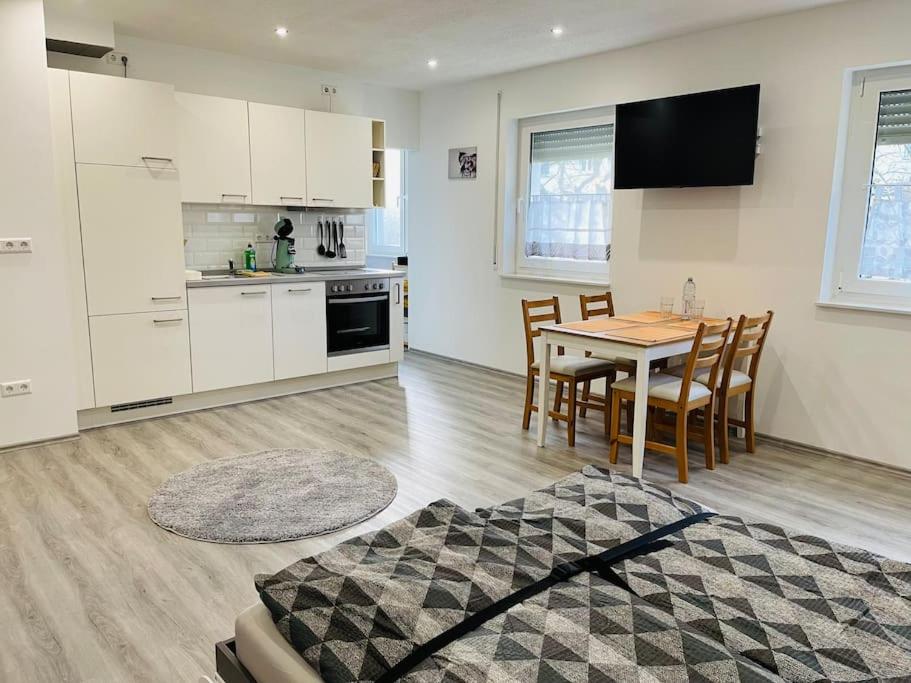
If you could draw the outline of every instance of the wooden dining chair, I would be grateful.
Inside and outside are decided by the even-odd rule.
[[[646,400],[649,407],[676,415],[675,426],[676,441],[673,446],[657,441],[647,439],[644,446],[648,449],[676,456],[678,467],[678,480],[683,483],[688,482],[687,441],[690,434],[688,427],[690,415],[693,411],[703,410],[707,415],[706,424],[710,426],[702,431],[707,469],[714,469],[715,459],[711,418],[720,363],[726,346],[732,322],[730,318],[722,323],[712,324],[700,323],[681,377],[668,373],[660,372],[649,375],[647,398],[635,396],[635,377],[630,377],[612,384],[610,432],[610,463],[617,463],[619,444],[632,444],[632,436],[619,433],[619,416],[623,401]],[[709,382],[705,384],[693,380],[696,372],[709,372]]]
[[[608,433],[609,405],[577,400],[578,383],[604,378],[609,384],[616,379],[616,372],[612,363],[596,358],[566,355],[563,347],[558,345],[556,355],[550,361],[550,377],[557,381],[553,410],[547,411],[550,418],[567,422],[567,438],[569,446],[574,446],[577,408],[581,407],[604,411],[604,433]],[[527,359],[527,381],[522,425],[525,430],[529,429],[531,412],[541,412],[534,402],[536,376],[540,380],[540,364],[536,359],[534,339],[541,335],[539,325],[560,324],[562,320],[558,296],[541,300],[522,300]],[[564,384],[568,387],[567,412],[561,414]]]
[[[754,417],[755,391],[759,362],[774,313],[770,310],[763,315],[751,317],[740,316],[734,335],[723,364],[723,369],[717,393],[717,427],[721,462],[727,464],[729,460],[729,429],[731,425],[745,428],[745,443],[747,452],[755,453],[755,426]],[[744,419],[730,418],[728,413],[730,399],[739,395],[744,395]]]
[[[593,295],[579,294],[582,321],[597,317],[614,317],[615,313],[612,292],[606,291],[602,293]],[[636,372],[636,363],[628,359],[612,357],[597,353],[586,351],[586,356],[599,358],[613,363],[617,372],[622,372],[629,376],[634,376]],[[610,386],[606,387],[608,393],[603,397],[590,392],[590,382],[584,382],[582,392],[582,400],[588,402],[609,403],[609,396]],[[651,362],[650,370],[666,367],[666,358]],[[628,429],[632,430],[632,414],[628,412],[627,419]],[[580,416],[585,418],[587,410],[583,407],[580,411]]]

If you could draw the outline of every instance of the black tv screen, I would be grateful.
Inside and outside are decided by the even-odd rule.
[[[621,189],[748,185],[753,184],[760,88],[759,84],[618,105],[616,111],[614,188]]]

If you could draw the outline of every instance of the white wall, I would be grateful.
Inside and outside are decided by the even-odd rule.
[[[41,0],[6,0],[0,4],[0,79],[5,95],[0,112],[0,148],[4,158],[0,171],[0,206],[4,207],[0,224],[0,237],[30,236],[33,240],[33,254],[0,256],[0,381],[32,379],[32,395],[0,398],[0,447],[76,433],[74,364],[70,340],[71,323],[66,290],[62,224],[60,219],[52,168],[47,74],[45,65],[43,9]]]
[[[621,311],[656,307],[661,295],[681,296],[683,280],[692,275],[709,314],[773,311],[777,314],[763,361],[758,392],[759,432],[910,469],[911,425],[906,418],[911,372],[906,353],[911,343],[911,317],[817,309],[844,68],[911,59],[906,27],[911,25],[911,4],[905,0],[865,0],[772,18],[424,92],[421,99],[422,150],[414,156],[410,227],[410,331],[412,347],[506,370],[525,371],[519,299],[560,293],[563,310],[578,319],[578,288],[502,279],[492,265],[496,91],[503,90],[504,131],[518,117],[757,82],[762,84],[761,124],[765,132],[755,185],[745,188],[618,191],[615,196],[612,278],[615,301]],[[478,145],[478,181],[448,181],[445,172],[448,147]],[[502,164],[513,170],[517,161],[508,153]]]
[[[116,50],[129,54],[128,72],[130,77],[173,84],[178,91],[220,96],[267,103],[375,117],[386,120],[387,147],[417,149],[419,142],[419,94],[414,91],[365,84],[342,75],[211,51],[153,41],[116,34]],[[48,52],[48,65],[57,68],[122,75],[122,67],[100,60]],[[339,93],[331,100],[321,95],[320,84],[336,85]]]

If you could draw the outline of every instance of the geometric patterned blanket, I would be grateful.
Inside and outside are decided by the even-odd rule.
[[[496,681],[708,681],[911,681],[911,565],[771,525],[719,514],[671,534],[659,549],[613,564],[614,577],[587,571],[571,576],[496,615],[418,661],[400,679],[417,683]],[[664,526],[705,511],[701,505],[641,480],[590,466],[522,499],[472,512],[441,500],[381,529],[349,540],[270,576],[257,576],[256,586],[279,631],[325,681],[384,681],[397,664],[470,618],[489,613],[502,600],[547,578],[556,567],[597,555]]]

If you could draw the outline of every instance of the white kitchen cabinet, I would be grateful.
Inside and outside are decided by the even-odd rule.
[[[326,321],[325,282],[299,282],[272,285],[274,375],[277,380],[323,373],[327,372],[327,346]]]
[[[390,285],[390,303],[389,310],[390,316],[389,339],[389,353],[391,362],[398,362],[404,359],[404,278],[392,278]]]
[[[273,367],[271,285],[234,286],[192,288],[188,290],[189,302],[193,390],[199,392],[271,381],[274,377]]]
[[[64,239],[68,287],[67,291],[73,323],[72,337],[76,365],[77,409],[81,410],[95,407],[93,378],[82,247],[74,156],[70,102],[69,76],[67,71],[56,69],[48,69],[50,102],[51,134],[57,195],[60,207]]]
[[[175,396],[191,392],[190,356],[187,315],[185,311],[162,312],[90,317],[90,323],[96,404],[106,406]]]
[[[77,164],[76,170],[79,195],[88,313],[93,316],[186,308],[185,273],[179,179],[176,171],[136,167]]]
[[[345,208],[371,208],[373,204],[372,173],[372,120],[362,117],[307,110],[306,115],[305,135],[306,145],[307,196],[309,206]]]
[[[252,203],[259,205],[288,206],[304,206],[306,200],[305,113],[303,109],[250,102],[248,106],[250,134],[250,165],[252,172]]]
[[[70,75],[71,100],[76,162],[80,163],[176,168],[178,160],[178,143],[173,85],[73,71]]]
[[[251,202],[250,142],[247,103],[241,100],[177,92],[175,96],[177,111],[182,197],[182,202],[246,204]]]

